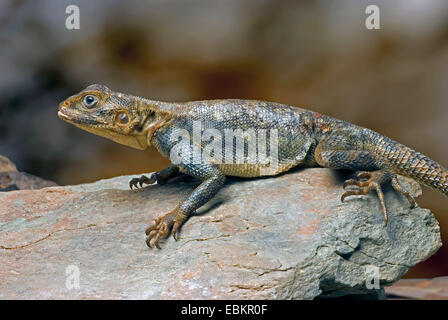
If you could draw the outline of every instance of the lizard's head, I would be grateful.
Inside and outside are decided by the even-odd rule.
[[[110,139],[119,143],[142,150],[148,147],[147,137],[145,132],[148,123],[150,123],[154,117],[154,111],[147,108],[143,109],[138,107],[139,105],[136,101],[136,97],[111,91],[110,89],[103,85],[94,84],[88,87],[79,93],[68,98],[59,105],[58,117],[82,129],[90,132]]]

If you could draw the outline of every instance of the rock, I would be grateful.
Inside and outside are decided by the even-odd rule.
[[[368,297],[384,297],[383,287],[394,283],[413,266],[435,253],[441,245],[438,223],[430,211],[422,208],[410,209],[406,199],[389,188],[385,190],[390,219],[388,225],[384,224],[378,199],[374,193],[364,197],[351,197],[341,204],[342,182],[348,177],[329,169],[311,168],[269,178],[253,179],[231,179],[212,201],[199,210],[183,227],[177,243],[171,236],[161,243],[162,250],[146,248],[144,230],[153,219],[169,211],[197,185],[197,181],[173,181],[163,185],[153,185],[137,191],[129,190],[128,183],[132,176],[124,176],[83,185],[8,192],[0,195],[0,299],[6,299],[222,299],[304,299],[364,295]],[[404,182],[414,195],[421,192],[417,183],[409,181]],[[382,288],[372,288],[372,275],[378,276]]]
[[[19,172],[16,167],[9,159],[5,157],[0,155],[0,191],[24,190],[29,189],[38,189],[53,186],[57,186],[56,182],[49,181],[24,172]]]
[[[402,279],[390,287],[386,288],[387,295],[393,299],[404,299],[439,300],[448,300],[448,277],[439,277],[432,279]]]
[[[0,191],[26,190],[29,189],[39,189],[58,185],[54,182],[23,172],[13,171],[8,172],[0,172]]]
[[[17,171],[17,169],[15,165],[7,158],[1,155],[0,156],[0,172]]]

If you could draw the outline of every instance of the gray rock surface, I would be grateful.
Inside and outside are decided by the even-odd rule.
[[[407,272],[410,267],[426,259],[438,250],[441,244],[438,224],[430,210],[419,208],[410,209],[406,199],[389,188],[385,193],[390,216],[389,224],[385,227],[379,203],[374,192],[364,197],[351,197],[341,204],[342,183],[347,176],[328,169],[312,168],[264,179],[230,179],[222,191],[184,225],[177,242],[171,237],[161,242],[162,250],[146,248],[144,230],[153,219],[169,211],[197,185],[197,181],[173,181],[163,186],[153,185],[137,191],[129,190],[128,183],[132,176],[124,176],[83,185],[5,192],[0,195],[0,299],[91,299],[95,298],[152,299],[305,299],[365,294],[370,297],[374,291],[379,297],[384,296],[383,289],[373,291],[366,286],[376,272],[382,286],[391,285]],[[421,192],[417,183],[406,181],[407,186],[415,195]],[[79,287],[75,286],[79,270]]]
[[[16,167],[8,158],[1,155],[0,156],[0,172],[17,171],[17,169]]]
[[[0,192],[3,191],[21,190],[30,189],[38,189],[58,185],[55,183],[35,176],[24,172],[19,172],[14,164],[7,158],[1,155],[0,156]]]

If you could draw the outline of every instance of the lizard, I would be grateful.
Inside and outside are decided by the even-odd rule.
[[[215,196],[225,183],[226,176],[249,177],[274,176],[296,167],[323,167],[335,169],[349,169],[360,173],[344,182],[341,200],[353,195],[364,195],[376,190],[385,224],[389,220],[382,187],[389,182],[395,190],[405,196],[412,207],[416,207],[416,201],[397,179],[397,175],[407,176],[448,196],[448,170],[430,158],[375,131],[341,120],[302,108],[277,103],[254,100],[231,99],[209,100],[186,102],[162,102],[113,91],[104,85],[94,84],[61,102],[58,109],[58,117],[82,129],[109,139],[124,145],[142,150],[152,145],[164,156],[170,159],[171,163],[168,167],[150,175],[130,180],[130,188],[156,183],[161,184],[178,175],[185,174],[198,178],[201,182],[184,201],[180,202],[173,210],[155,220],[146,230],[146,244],[151,248],[156,247],[160,249],[159,240],[171,233],[177,241],[179,229],[190,215]],[[224,143],[218,144],[223,150],[215,149],[209,155],[193,159],[194,152],[205,152],[206,143],[201,140],[190,143],[191,139],[179,139],[179,131],[191,135],[199,122],[201,132],[208,129],[223,136],[231,130],[240,130],[244,137],[243,142],[251,141],[246,133],[251,129],[259,132],[274,130],[271,136],[277,138],[266,143],[271,151],[276,150],[276,165],[266,171],[266,163],[249,156],[248,147],[244,144],[242,153],[235,152],[234,140],[223,148]],[[217,161],[215,155],[229,150],[233,152],[226,161]]]

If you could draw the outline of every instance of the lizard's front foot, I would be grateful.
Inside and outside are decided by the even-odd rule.
[[[368,194],[371,190],[375,190],[377,193],[383,213],[385,224],[387,224],[388,218],[387,211],[385,203],[384,195],[381,186],[386,182],[390,181],[394,189],[405,196],[411,204],[411,207],[415,207],[416,204],[414,198],[410,195],[408,191],[403,188],[400,184],[395,174],[385,171],[378,170],[380,171],[368,172],[361,172],[357,175],[357,179],[350,179],[345,181],[344,186],[343,184],[344,189],[348,186],[353,186],[356,188],[352,190],[348,190],[342,195],[341,199],[342,203],[347,196],[356,195],[364,195]]]
[[[181,213],[177,208],[169,213],[155,220],[154,224],[148,227],[145,232],[147,236],[146,243],[152,249],[151,240],[154,239],[153,243],[156,247],[160,249],[159,242],[160,238],[169,234],[171,226],[174,239],[177,240],[177,234],[180,227],[185,221],[188,215]]]
[[[163,179],[157,172],[154,173],[153,172],[149,178],[147,176],[143,175],[140,177],[131,179],[129,183],[130,189],[137,188],[142,188],[144,183],[145,184],[153,184],[156,182],[161,185],[165,184],[167,179]]]

